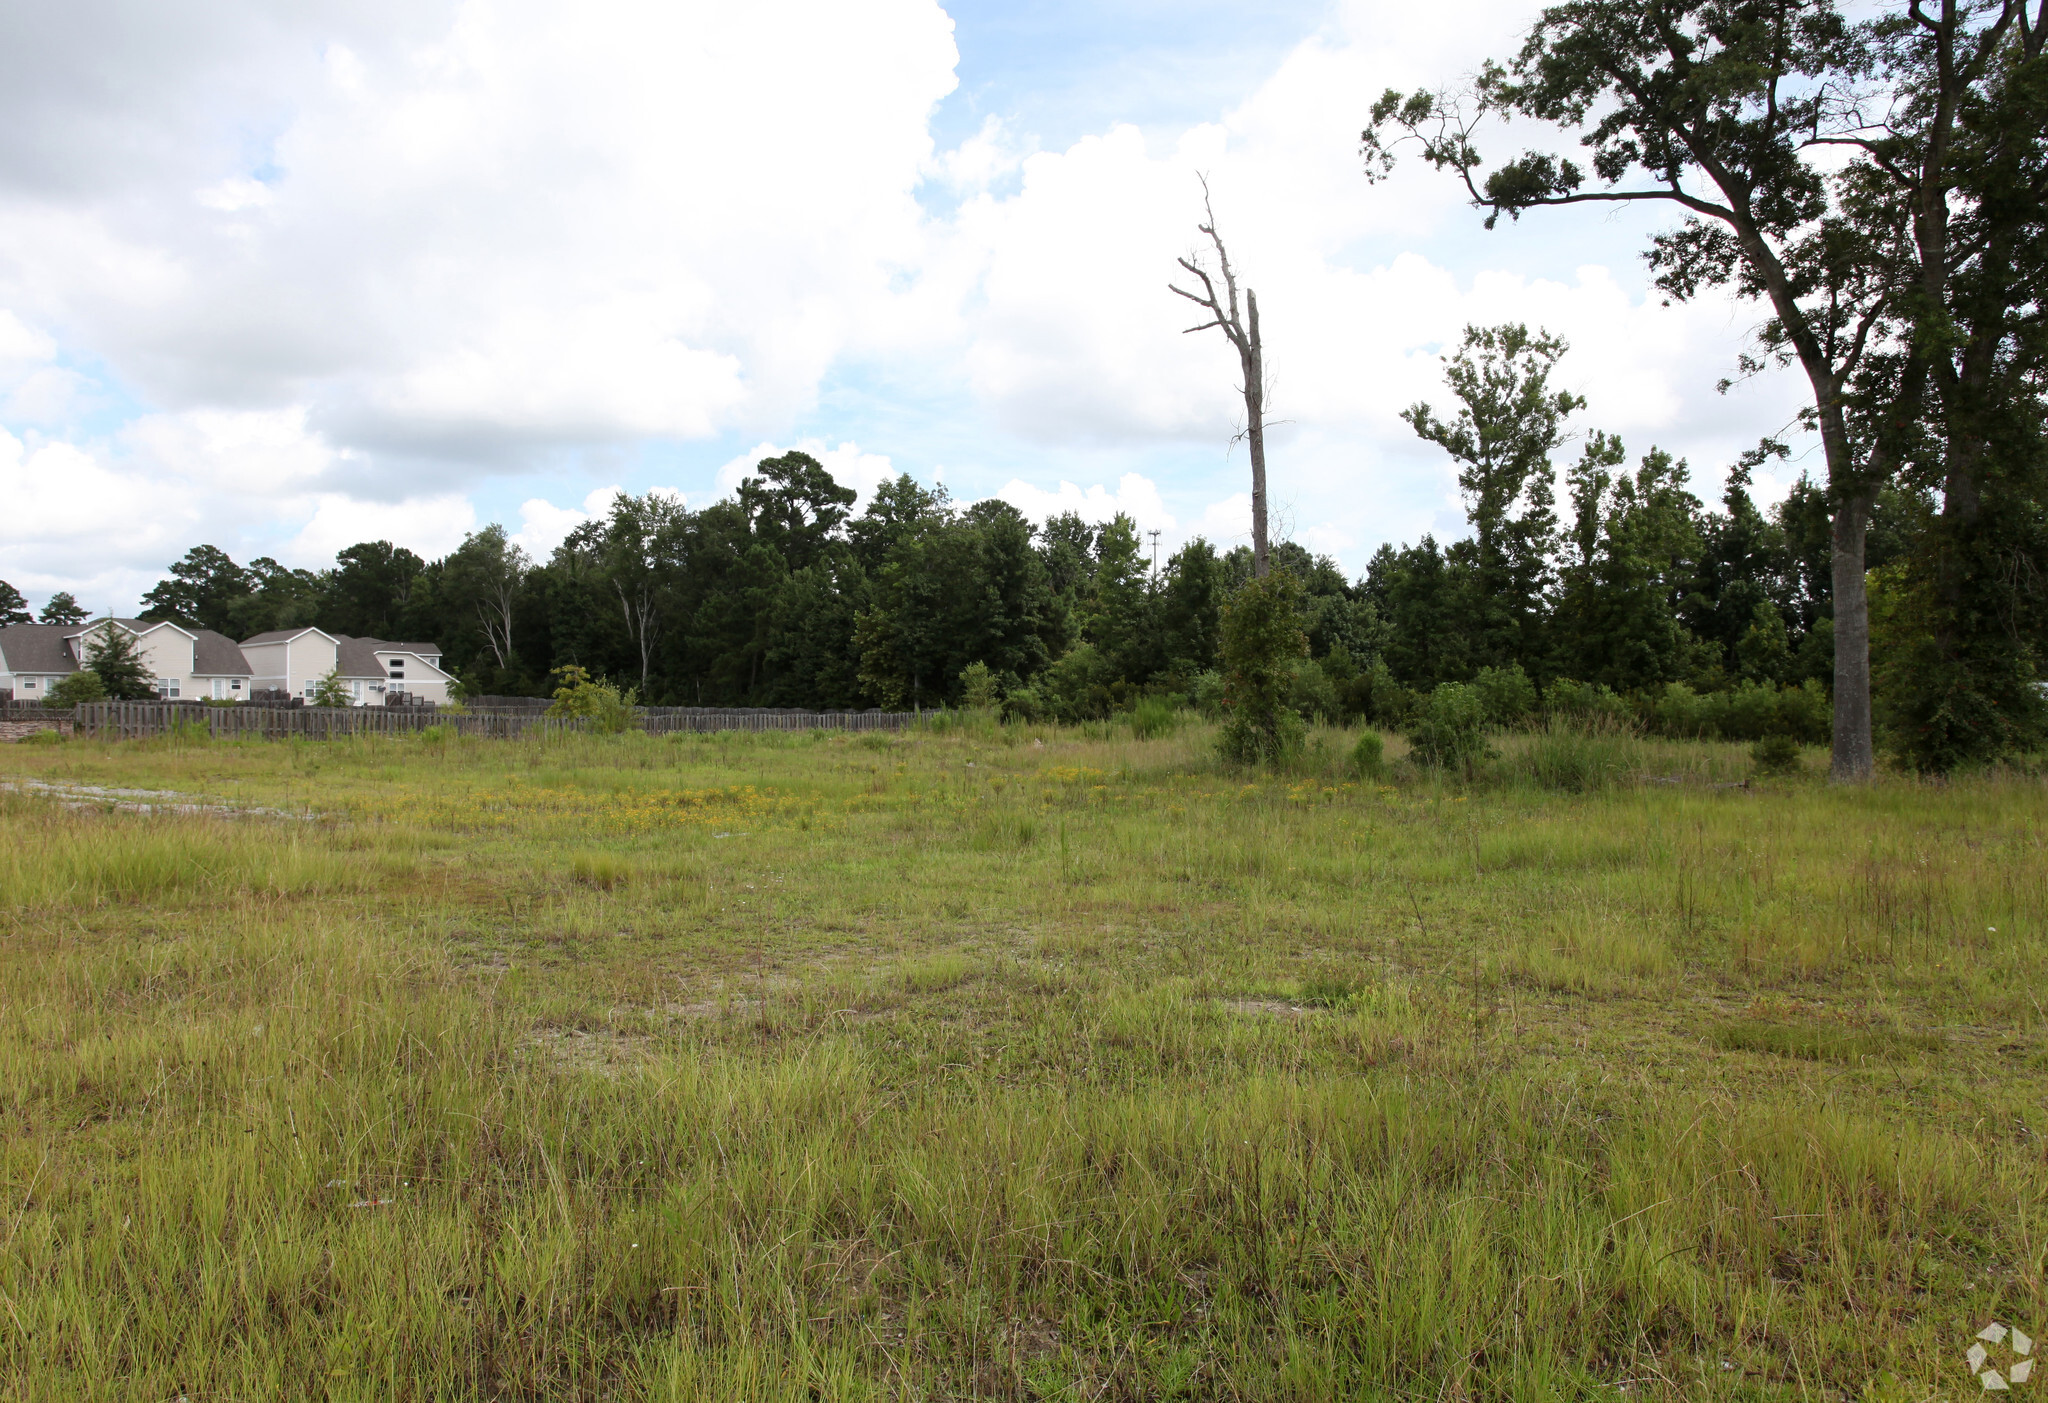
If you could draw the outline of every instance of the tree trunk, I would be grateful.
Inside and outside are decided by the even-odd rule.
[[[1832,526],[1832,591],[1835,656],[1831,772],[1834,782],[1863,782],[1874,775],[1870,674],[1870,621],[1865,569],[1865,539],[1872,499],[1867,492],[1838,498]]]
[[[1263,578],[1268,572],[1268,537],[1267,482],[1263,428],[1263,381],[1262,350],[1256,294],[1248,289],[1248,349],[1243,358],[1245,379],[1244,392],[1247,414],[1247,432],[1252,472],[1252,529],[1255,577]]]

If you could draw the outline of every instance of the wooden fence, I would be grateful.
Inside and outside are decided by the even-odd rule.
[[[312,739],[413,733],[435,726],[460,735],[501,738],[528,735],[544,737],[581,733],[587,726],[583,721],[552,718],[534,709],[439,711],[423,708],[270,708],[246,704],[224,706],[171,702],[104,702],[44,713],[50,720],[69,719],[79,733],[107,739],[136,739],[167,734],[174,726],[203,728],[210,738]],[[648,734],[727,731],[902,730],[919,722],[916,713],[774,711],[738,709],[661,708],[635,714],[636,724]]]

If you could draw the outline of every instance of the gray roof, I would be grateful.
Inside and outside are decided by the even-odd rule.
[[[4,657],[8,671],[15,673],[46,674],[66,674],[79,669],[66,646],[65,639],[77,631],[76,626],[60,625],[20,624],[0,628],[0,657]]]
[[[338,652],[337,668],[340,676],[348,679],[369,678],[383,680],[386,676],[384,665],[376,655],[376,648],[373,640],[337,636]]]
[[[241,641],[246,646],[286,641],[310,632],[325,632],[309,625],[293,629],[275,630],[260,633]]]
[[[426,658],[440,657],[442,651],[437,644],[416,642],[395,642],[372,639],[363,639],[379,651],[390,651],[410,653]]]
[[[66,640],[86,631],[77,625],[62,626],[29,624],[0,628],[0,655],[5,657],[7,670],[16,673],[66,674],[79,669],[66,646]],[[252,676],[252,670],[234,640],[209,630],[184,630],[195,635],[193,675],[237,677]],[[139,633],[155,626],[147,621],[117,619],[117,623]]]
[[[198,630],[195,642],[194,675],[206,676],[251,677],[253,671],[237,644],[230,638],[212,630]]]

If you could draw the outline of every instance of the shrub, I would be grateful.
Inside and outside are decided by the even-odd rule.
[[[1342,720],[1342,710],[1335,685],[1320,664],[1313,660],[1303,660],[1295,670],[1289,700],[1291,708],[1305,720]]]
[[[1444,683],[1433,689],[1410,728],[1409,737],[1417,760],[1442,767],[1463,766],[1468,768],[1488,753],[1484,734],[1488,720],[1485,700],[1477,689],[1466,684]]]
[[[1191,703],[1198,712],[1208,720],[1217,720],[1222,717],[1224,705],[1224,686],[1222,674],[1214,670],[1209,670],[1196,675],[1191,686]]]
[[[1780,775],[1797,773],[1802,767],[1799,743],[1792,737],[1781,732],[1760,738],[1751,749],[1751,758],[1758,772],[1765,775]]]
[[[1625,722],[1633,719],[1631,710],[1626,700],[1604,684],[1579,682],[1568,679],[1558,679],[1546,688],[1545,709],[1552,715],[1585,721],[1596,717]]]
[[[1037,686],[1052,719],[1069,724],[1108,716],[1117,699],[1112,687],[1121,680],[1111,665],[1092,644],[1084,642],[1072,647],[1040,675]]]
[[[1219,743],[1225,757],[1243,763],[1279,763],[1299,753],[1306,730],[1298,713],[1289,705],[1298,661],[1307,653],[1307,640],[1299,621],[1300,584],[1289,570],[1279,569],[1243,584],[1220,612],[1221,655],[1224,666],[1224,727]]]
[[[106,701],[109,694],[99,675],[92,670],[82,670],[60,678],[51,688],[42,701],[44,706],[56,708]]]
[[[1377,731],[1367,730],[1359,738],[1352,751],[1351,762],[1353,770],[1363,779],[1376,781],[1384,778],[1387,772],[1383,738]]]
[[[321,678],[317,685],[311,704],[317,707],[343,708],[352,705],[353,699],[346,684],[341,678],[337,667]]]
[[[1139,700],[1128,715],[1134,737],[1143,740],[1169,735],[1176,728],[1178,720],[1177,710],[1169,699],[1159,697],[1147,697]]]
[[[964,668],[960,675],[963,709],[979,711],[993,711],[1000,703],[1000,693],[996,677],[984,662],[977,661]]]
[[[546,714],[552,717],[587,720],[590,731],[601,734],[619,734],[630,728],[633,722],[634,692],[630,689],[622,693],[615,685],[592,678],[582,667],[574,665],[553,670],[559,684],[553,695],[554,701]]]
[[[1490,668],[1481,669],[1472,684],[1484,701],[1488,720],[1492,725],[1504,727],[1516,724],[1535,709],[1537,697],[1534,685],[1520,664],[1516,663],[1506,669]]]

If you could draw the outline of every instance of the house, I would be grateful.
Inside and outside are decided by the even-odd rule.
[[[338,674],[354,705],[382,705],[391,693],[407,693],[435,703],[447,703],[452,676],[441,669],[441,650],[432,643],[396,642],[334,634],[311,626],[259,634],[243,641],[240,648],[251,664],[255,688],[281,690],[310,701],[329,674]]]
[[[11,691],[17,701],[36,701],[46,696],[59,679],[82,668],[92,636],[109,627],[122,629],[135,639],[139,656],[156,683],[158,697],[168,700],[242,700],[250,693],[252,673],[249,662],[232,639],[210,630],[188,628],[177,623],[121,618],[95,620],[83,625],[16,625],[0,629],[0,691]]]

